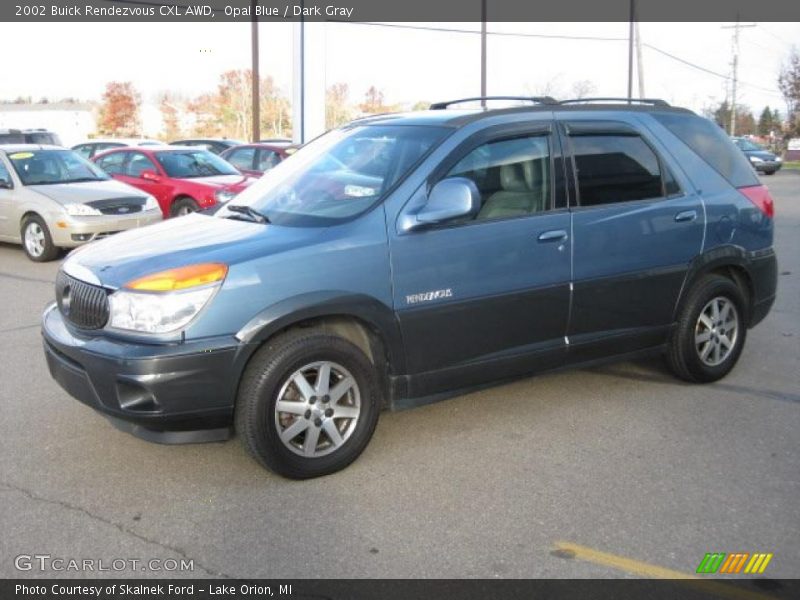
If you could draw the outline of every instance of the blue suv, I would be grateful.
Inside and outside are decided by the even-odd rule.
[[[718,380],[735,367],[748,330],[767,316],[776,294],[776,259],[773,250],[773,201],[742,154],[716,125],[692,112],[655,101],[593,103],[536,98],[533,105],[487,110],[450,108],[461,101],[436,104],[429,111],[368,117],[325,134],[302,149],[213,214],[193,214],[115,236],[74,251],[63,264],[56,281],[56,301],[43,313],[44,348],[51,374],[67,392],[108,417],[119,428],[154,442],[174,443],[222,440],[235,431],[259,463],[293,479],[329,474],[348,465],[366,448],[381,410],[424,404],[476,387],[551,369],[660,351],[678,378],[699,383]]]

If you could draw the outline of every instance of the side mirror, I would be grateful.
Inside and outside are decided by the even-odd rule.
[[[0,189],[13,189],[13,184],[8,180],[4,178],[0,178]]]
[[[159,182],[161,178],[154,170],[148,169],[142,171],[139,176],[142,179],[153,182]]]
[[[438,182],[431,191],[425,204],[416,216],[417,222],[422,225],[435,224],[455,218],[472,216],[478,213],[482,204],[480,194],[474,182],[464,177],[451,177]]]

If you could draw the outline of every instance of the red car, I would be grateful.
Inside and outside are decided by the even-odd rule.
[[[182,215],[209,208],[218,203],[225,203],[256,180],[243,174],[222,158],[204,149],[184,147],[128,147],[110,150],[96,155],[92,160],[102,169],[114,178],[143,190],[155,196],[165,217]]]
[[[220,156],[232,164],[243,173],[259,178],[265,172],[278,164],[297,149],[291,142],[269,142],[267,143],[257,143],[234,146],[222,152]]]

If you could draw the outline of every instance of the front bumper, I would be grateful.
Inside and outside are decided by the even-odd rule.
[[[751,160],[751,165],[759,172],[775,172],[779,170],[782,166],[782,161],[772,161],[752,162]]]
[[[71,248],[117,233],[140,227],[161,221],[163,217],[160,208],[137,213],[126,216],[110,215],[79,217],[68,216],[64,214],[58,215],[54,222],[48,224],[54,244],[59,247]]]
[[[116,340],[105,336],[84,337],[70,330],[56,306],[51,304],[43,315],[42,330],[44,349],[51,376],[73,397],[110,418],[116,426],[149,441],[164,443],[180,443],[218,441],[229,438],[232,432],[233,407],[238,376],[237,364],[243,346],[234,337],[216,338],[188,343],[153,345]]]

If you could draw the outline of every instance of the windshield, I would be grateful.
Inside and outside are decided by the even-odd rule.
[[[239,175],[239,171],[223,159],[207,150],[199,150],[171,151],[156,152],[155,156],[169,177],[176,178],[193,178],[223,175]]]
[[[71,150],[37,150],[23,151],[7,154],[23,185],[42,185],[107,180],[108,176],[100,169]]]
[[[763,147],[755,143],[745,139],[737,139],[736,144],[744,151],[760,151],[765,149]]]
[[[348,219],[368,209],[413,168],[416,164],[449,130],[445,128],[425,126],[359,126],[331,131],[317,139],[266,173],[260,180],[237,196],[233,202],[238,205],[248,205],[267,217],[271,223],[293,226],[321,226]],[[233,216],[231,211],[223,210],[217,214],[223,217]]]

